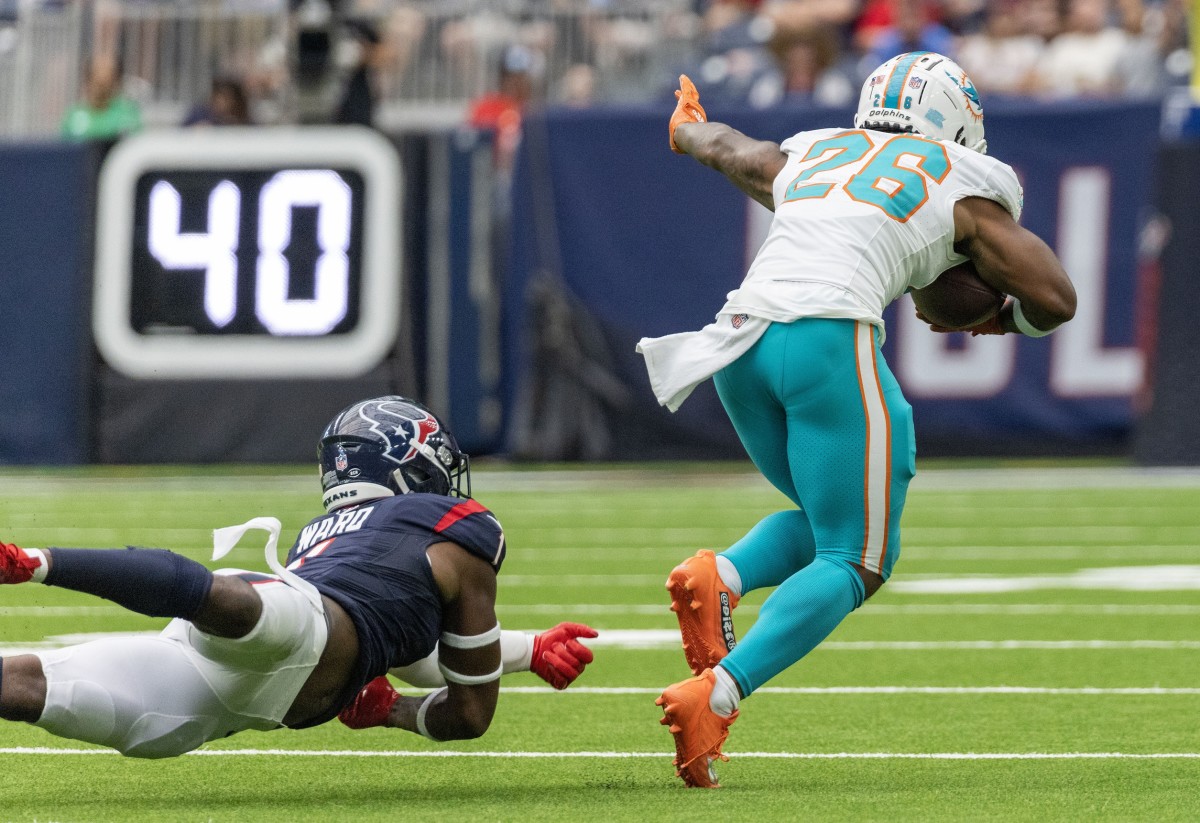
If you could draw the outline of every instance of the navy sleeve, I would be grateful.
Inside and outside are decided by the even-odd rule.
[[[481,504],[471,498],[459,502],[445,512],[431,530],[439,537],[455,543],[487,561],[498,571],[504,559],[506,546],[502,527],[493,514]]]

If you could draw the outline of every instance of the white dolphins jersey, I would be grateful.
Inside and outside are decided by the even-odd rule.
[[[799,133],[781,144],[789,159],[773,183],[775,214],[767,236],[741,286],[729,294],[715,321],[701,330],[640,340],[638,350],[645,358],[651,384],[660,403],[675,411],[696,386],[747,351],[772,322],[791,322],[803,317],[847,318],[875,324],[882,334],[884,308],[908,289],[928,286],[941,272],[967,259],[954,251],[953,205],[963,197],[980,197],[996,201],[1019,220],[1023,190],[1010,166],[952,142],[869,130],[826,129]]]
[[[1022,189],[1010,166],[949,141],[937,142],[919,136],[866,130],[826,129],[799,133],[781,144],[789,159],[773,183],[775,215],[768,234],[741,287],[731,294],[723,313],[741,313],[783,321],[805,316],[848,317],[882,325],[882,309],[910,288],[926,287],[943,271],[967,259],[954,251],[953,204],[964,197],[981,197],[998,202],[1018,220],[1022,206]]]

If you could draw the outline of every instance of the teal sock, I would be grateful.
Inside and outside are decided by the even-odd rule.
[[[740,540],[721,555],[733,563],[742,581],[742,594],[760,588],[777,586],[813,561],[816,551],[815,542],[807,515],[800,509],[777,512],[762,519]]]
[[[845,617],[862,603],[865,592],[862,582],[852,565],[845,561],[818,556],[812,563],[783,582],[764,603],[752,628],[720,664],[736,681],[744,697],[748,695],[807,654],[828,636]]]

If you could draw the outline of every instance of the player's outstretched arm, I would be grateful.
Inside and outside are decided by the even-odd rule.
[[[1003,206],[986,198],[970,197],[956,202],[954,209],[956,235],[954,248],[972,259],[981,277],[992,286],[1016,299],[1007,303],[996,320],[995,333],[1022,333],[1038,336],[1048,333],[1075,316],[1076,294],[1067,274],[1052,250],[1038,237],[1018,224]]]
[[[787,157],[776,143],[753,139],[722,123],[708,122],[706,113],[700,105],[698,91],[686,75],[680,75],[680,89],[676,93],[678,102],[669,123],[669,137],[671,148],[678,153],[688,154],[700,162],[721,172],[739,189],[769,209],[774,210],[773,182],[786,163]]]
[[[500,634],[501,657],[504,675],[531,671],[557,689],[564,689],[580,676],[593,659],[593,653],[579,639],[598,637],[597,631],[584,624],[564,622],[542,632],[534,634],[513,630],[503,630]],[[439,688],[447,684],[440,670],[437,649],[430,655],[412,664],[390,669],[389,674],[407,684],[420,688]]]
[[[443,604],[441,641],[439,647],[439,666],[448,686],[423,698],[399,697],[391,707],[387,724],[416,732],[436,740],[469,739],[481,736],[488,728],[495,711],[501,674],[500,631],[495,612],[496,573],[487,562],[453,543],[443,542],[431,546],[427,552]]]
[[[500,640],[503,674],[531,671],[556,689],[561,690],[571,685],[594,659],[592,652],[579,638],[596,638],[599,632],[584,624],[563,622],[545,631],[532,635],[517,631],[502,631]],[[358,729],[387,725],[392,708],[401,696],[384,675],[367,683],[352,703],[337,715],[341,722],[351,728]],[[392,668],[389,673],[403,682],[419,688],[440,689],[448,684],[440,669],[437,651],[411,666]]]
[[[517,631],[502,631],[500,638],[503,674],[532,671],[556,689],[565,689],[578,678],[593,660],[593,653],[579,638],[596,638],[599,632],[584,624],[564,622],[538,634],[531,635]],[[359,729],[388,725],[392,709],[401,697],[385,675],[368,682],[352,703],[337,715],[342,723],[351,728]],[[440,669],[437,651],[413,665],[391,669],[388,673],[413,687],[438,689],[446,686],[447,682]]]

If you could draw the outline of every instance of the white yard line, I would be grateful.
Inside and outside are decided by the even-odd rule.
[[[233,757],[267,756],[272,757],[363,758],[417,758],[594,759],[669,758],[672,754],[665,752],[574,751],[555,752],[543,751],[411,751],[245,749],[208,749],[191,752],[186,756]],[[944,760],[1064,760],[1087,759],[1200,759],[1200,752],[1166,752],[1144,753],[1106,752],[938,752],[931,753],[885,752],[748,752],[727,751],[731,758],[774,759],[867,759],[878,760],[901,759]],[[0,755],[118,755],[115,751],[103,749],[84,749],[41,747],[0,747]]]
[[[1200,640],[1171,640],[1149,639],[1116,640],[1098,639],[1048,640],[1030,640],[1005,639],[999,640],[827,641],[818,646],[820,651],[957,651],[1070,650],[1200,650]],[[677,629],[604,629],[599,637],[585,641],[588,646],[595,648],[619,648],[629,650],[654,650],[679,649],[681,640]],[[79,633],[50,636],[41,641],[29,641],[0,644],[0,656],[22,654],[53,649],[97,639],[128,636],[152,635],[156,632],[106,632],[102,633]]]
[[[854,613],[856,620],[871,616],[976,615],[1068,615],[1091,616],[1183,616],[1200,615],[1200,604],[984,604],[974,603],[922,604],[889,604],[872,602]],[[543,603],[539,604],[503,604],[496,606],[499,615],[528,615],[560,617],[572,615],[597,615],[616,616],[633,615],[668,616],[669,604],[621,604]],[[0,606],[0,618],[49,617],[94,617],[128,615],[129,611],[117,606]],[[743,604],[738,607],[738,614],[755,614],[760,610],[757,605]]]
[[[1200,488],[1200,470],[1191,468],[1095,467],[1063,467],[1047,466],[932,469],[921,466],[912,486],[916,490],[958,492],[981,490],[1168,488]],[[578,491],[600,487],[733,486],[746,491],[773,491],[767,482],[746,463],[744,472],[739,466],[722,467],[712,471],[675,471],[653,467],[622,466],[605,469],[574,470],[567,468],[526,471],[515,471],[481,465],[473,466],[473,485],[482,498],[489,492],[529,491],[534,492]],[[193,491],[226,492],[231,489],[280,494],[312,492],[317,497],[314,476],[308,472],[255,475],[236,474],[108,476],[0,471],[0,480],[11,478],[20,481],[6,484],[5,497],[11,498],[61,494],[63,490],[108,491],[146,490],[164,492]]]
[[[1159,640],[1155,639],[1113,640],[1094,639],[1090,640],[979,640],[957,641],[828,641],[820,645],[820,649],[846,651],[860,651],[983,650],[999,651],[1014,650],[1116,650],[1143,649],[1170,650],[1200,650],[1200,640]]]
[[[1200,614],[1200,604],[967,604],[870,604],[855,612],[855,616],[868,616],[872,614],[889,615],[1074,615],[1099,616],[1140,616],[1195,615]]]
[[[855,620],[870,616],[983,615],[1068,615],[1091,616],[1181,616],[1200,615],[1200,604],[980,604],[976,603],[946,604],[888,604],[872,602],[855,612]],[[535,615],[556,616],[579,615],[603,615],[610,616],[643,615],[666,616],[669,612],[669,604],[602,604],[562,603],[558,604],[527,604],[497,605],[497,613],[501,615]],[[744,603],[738,607],[737,614],[757,614],[760,606]],[[13,607],[34,610],[38,607]],[[0,616],[7,613],[0,607]]]
[[[907,532],[902,551],[902,560],[983,560],[990,561],[1005,560],[1035,563],[1042,561],[1104,559],[1137,561],[1143,563],[1149,559],[1163,558],[1193,560],[1200,559],[1200,547],[1195,540],[1184,540],[1174,543],[1136,541],[1132,543],[1023,543],[1019,545],[984,543],[975,540],[950,545],[926,543],[908,539]],[[623,541],[618,545],[599,547],[589,540],[589,548],[585,550],[571,545],[524,547],[514,548],[511,561],[518,560],[523,563],[574,563],[585,552],[603,551],[603,560],[663,565],[662,575],[665,581],[668,566],[687,556],[689,551],[663,546],[635,546]],[[508,574],[502,571],[500,579],[502,585]],[[992,539],[995,535],[988,530],[987,539]],[[711,539],[708,543],[712,548],[718,548]]]
[[[1176,640],[1142,639],[1120,640],[1095,639],[1047,640],[1018,639],[980,640],[825,641],[817,649],[828,651],[949,651],[972,650],[1002,651],[1017,650],[1125,650],[1129,649],[1190,650],[1200,649],[1200,640]],[[600,632],[600,637],[586,641],[589,646],[631,649],[674,649],[680,646],[680,637],[677,629],[607,629]]]
[[[1051,589],[1147,591],[1183,591],[1200,590],[1200,565],[1151,565],[1147,566],[1118,566],[1080,569],[1076,571],[1060,574],[1012,576],[1008,575],[967,575],[907,576],[891,581],[889,585],[894,592],[910,594],[988,594]]]
[[[1115,687],[1111,688],[1089,687],[968,686],[837,686],[833,687],[763,687],[754,692],[755,696],[762,695],[1014,695],[1079,696],[1187,696],[1200,695],[1200,687]],[[506,694],[619,695],[659,695],[663,687],[600,687],[572,686],[560,693],[548,686],[501,687],[501,692]]]
[[[890,592],[909,594],[986,594],[1053,589],[1076,590],[1159,591],[1187,591],[1200,590],[1200,564],[1158,564],[1150,565],[1085,568],[1059,574],[1025,575],[972,575],[950,574],[924,575],[897,575],[888,585]],[[553,589],[566,587],[607,588],[646,586],[661,587],[664,581],[662,573],[650,574],[512,574],[500,576],[501,588],[518,588],[533,587]]]

